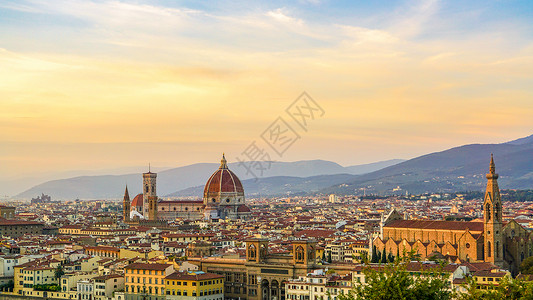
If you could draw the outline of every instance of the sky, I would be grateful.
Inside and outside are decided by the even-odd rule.
[[[246,156],[251,144],[274,160],[287,161],[318,159],[331,160],[345,166],[396,158],[409,158],[469,143],[498,143],[530,135],[533,130],[533,3],[529,1],[344,1],[311,0],[291,1],[172,1],[0,0],[0,180],[77,170],[107,170],[151,164],[155,168],[175,167],[201,162],[217,162],[224,151],[230,163]],[[264,135],[278,120],[283,120],[299,138],[278,154]],[[287,111],[304,91],[314,100],[314,113],[302,127]]]

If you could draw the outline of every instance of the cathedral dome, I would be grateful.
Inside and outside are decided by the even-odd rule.
[[[131,206],[134,207],[142,207],[143,205],[143,195],[142,193],[135,196],[135,197],[132,201]]]
[[[242,213],[246,213],[251,212],[250,208],[249,208],[245,205],[240,205],[237,210],[237,212]]]
[[[212,203],[220,203],[225,201],[229,203],[233,201],[243,203],[244,201],[244,190],[241,182],[237,176],[233,172],[228,169],[225,157],[223,156],[219,169],[212,174],[205,185],[203,198],[206,204]],[[224,200],[221,198],[231,197]]]

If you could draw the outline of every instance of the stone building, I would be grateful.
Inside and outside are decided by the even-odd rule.
[[[412,250],[424,259],[438,253],[453,261],[457,260],[471,262],[490,262],[501,268],[507,269],[516,275],[519,266],[524,259],[533,255],[533,235],[514,220],[507,222],[502,222],[502,204],[497,180],[499,175],[495,172],[494,158],[491,156],[489,172],[486,176],[487,184],[483,206],[483,222],[408,220],[404,220],[401,214],[393,210],[382,220],[380,236],[373,240],[373,244],[380,253],[384,251],[395,256]]]
[[[129,194],[127,188],[126,189],[123,201],[123,220],[126,222],[139,222],[140,220],[161,221],[169,221],[179,219],[197,220],[204,219],[209,220],[226,219],[247,219],[251,214],[250,209],[246,206],[243,186],[238,177],[228,168],[226,159],[223,155],[219,169],[212,174],[204,187],[203,200],[199,201],[164,201],[158,198],[157,193],[157,174],[150,171],[143,174],[143,193],[139,194],[130,202]]]
[[[295,279],[306,275],[316,269],[316,240],[292,240],[292,250],[290,254],[274,254],[268,252],[268,240],[255,238],[246,240],[246,258],[236,257],[215,257],[189,258],[189,262],[198,265],[201,271],[219,274],[225,276],[225,299],[276,300],[286,300],[286,283],[291,279]]]

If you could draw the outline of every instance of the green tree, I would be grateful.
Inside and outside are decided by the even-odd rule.
[[[527,258],[521,263],[520,268],[520,272],[523,274],[533,274],[533,256]]]
[[[467,279],[467,284],[465,285],[467,292],[460,295],[459,300],[495,300],[499,299],[520,300],[533,300],[533,283],[504,277],[498,286],[491,286],[487,289],[481,289],[472,277]]]
[[[387,257],[385,249],[384,249],[382,253],[381,261],[379,262],[383,263],[387,263]]]
[[[365,277],[365,284],[356,285],[348,295],[339,295],[339,300],[352,300],[356,299],[371,300],[397,300],[434,299],[449,300],[453,299],[454,294],[450,289],[450,284],[448,280],[448,275],[442,271],[442,266],[433,271],[424,271],[417,274],[410,273],[406,269],[407,263],[412,259],[412,252],[411,255],[396,259],[394,263],[388,264],[377,269],[373,269],[369,266],[363,270]]]
[[[62,275],[63,276],[65,274],[62,266],[60,264],[56,269],[54,274],[56,279],[60,279]]]
[[[373,246],[372,252],[371,263],[377,263],[381,257],[379,252],[377,251],[376,246]]]

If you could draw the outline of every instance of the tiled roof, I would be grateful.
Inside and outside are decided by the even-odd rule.
[[[131,206],[134,207],[142,207],[143,205],[143,195],[142,193],[135,196],[135,197],[132,201]]]
[[[484,224],[481,222],[474,222],[452,221],[434,221],[412,220],[395,220],[384,226],[384,227],[389,228],[404,228],[425,229],[448,230],[459,230],[463,231],[467,229],[473,231],[482,232],[484,229]]]
[[[223,278],[225,277],[222,275],[210,273],[198,273],[200,274],[195,273],[175,272],[165,277],[165,279],[176,280],[205,280]]]
[[[165,270],[172,265],[166,264],[156,264],[138,263],[134,263],[125,267],[125,269],[131,269],[150,270]]]

